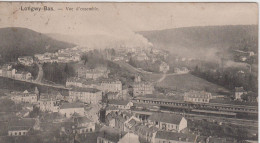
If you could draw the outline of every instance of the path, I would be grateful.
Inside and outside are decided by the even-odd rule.
[[[37,82],[41,83],[43,76],[43,72],[42,65],[38,63],[36,63],[39,69],[37,77],[35,81],[36,82]]]
[[[140,73],[146,74],[161,75],[163,74],[161,73],[157,73],[145,71],[142,69],[141,69],[134,67],[131,65],[125,62],[117,61],[115,62],[116,61],[112,61],[114,62],[120,65],[121,66],[126,68],[130,70],[133,70]],[[172,75],[176,75],[189,74],[187,73],[167,73],[169,74],[165,74],[165,76]]]
[[[161,82],[166,78],[166,74],[161,75],[163,76],[156,82],[159,83]]]

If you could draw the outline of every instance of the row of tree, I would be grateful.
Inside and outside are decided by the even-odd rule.
[[[46,79],[46,80],[61,84],[64,84],[66,82],[67,78],[71,77],[76,76],[76,71],[74,70],[73,63],[65,63],[67,64],[59,63],[44,63],[43,66],[44,79]]]
[[[237,71],[233,69],[228,68],[224,70],[203,70],[197,66],[196,66],[195,70],[191,73],[194,75],[202,78],[214,83],[222,86],[228,89],[233,90],[234,90],[235,87],[244,87],[245,90],[250,91],[257,92],[258,88],[258,86],[257,75],[255,75],[252,73],[248,72],[240,73]]]

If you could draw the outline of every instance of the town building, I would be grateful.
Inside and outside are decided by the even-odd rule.
[[[119,139],[118,143],[140,143],[138,135],[135,134],[131,132],[127,132],[121,139]]]
[[[67,79],[66,82],[66,87],[74,87],[72,86],[77,87],[83,87],[83,84],[86,80],[82,78],[75,77],[71,77]]]
[[[33,58],[34,57],[28,56],[20,56],[22,57],[18,57],[18,62],[22,64],[22,65],[29,66],[33,65],[33,61],[34,63]]]
[[[84,116],[85,112],[84,108],[84,104],[82,103],[63,103],[60,107],[58,112],[63,115],[64,115],[64,117],[70,118],[74,113],[78,113],[80,116]]]
[[[19,72],[15,72],[15,74],[13,74],[15,79],[26,80],[31,80],[32,78],[32,76],[30,72],[18,71]]]
[[[38,107],[39,107],[41,111],[46,112],[58,112],[61,100],[63,99],[63,96],[59,93],[55,94],[57,93],[53,94],[50,93],[46,94],[40,94],[40,97],[38,101]]]
[[[29,103],[33,104],[38,102],[37,101],[38,95],[35,93],[31,93],[26,90],[24,92],[20,93],[14,93],[16,94],[12,96],[11,99],[12,100],[16,103],[23,103],[21,102],[25,103]]]
[[[148,119],[148,123],[152,124],[159,129],[162,130],[174,132],[179,132],[186,128],[187,128],[187,120],[183,117],[181,115],[165,113],[153,113]]]
[[[148,82],[137,82],[133,84],[133,96],[140,96],[148,94],[153,94],[154,88],[153,84]]]
[[[120,131],[114,128],[110,128],[110,127],[105,126],[101,128],[99,134],[98,133],[97,143],[134,143],[132,142],[137,143],[139,143],[138,136],[133,134],[134,133],[128,133]]]
[[[110,92],[106,93],[106,96],[108,100],[122,100],[123,99],[120,93],[118,92]]]
[[[180,74],[182,74],[189,73],[189,69],[187,67],[183,67],[179,68],[175,67],[177,68],[174,68],[174,72]]]
[[[24,136],[28,135],[29,131],[34,130],[39,130],[40,128],[39,124],[39,120],[38,119],[28,118],[20,118],[16,119],[11,119],[8,123],[8,136]]]
[[[137,54],[133,57],[138,61],[142,61],[149,60],[149,58],[145,52],[141,52]]]
[[[148,94],[152,94],[154,90],[154,87],[152,83],[146,82],[141,81],[141,78],[138,74],[135,78],[133,85],[133,96],[140,96]]]
[[[212,97],[211,93],[203,91],[195,91],[191,90],[193,91],[185,92],[184,97],[184,101],[188,102],[201,103],[209,103],[212,98]]]
[[[151,125],[137,125],[135,128],[135,132],[139,137],[142,142],[145,142],[154,143],[155,136],[157,132],[159,129]]]
[[[91,121],[89,118],[85,117],[76,117],[75,119],[74,117],[74,121],[75,125],[71,128],[73,128],[75,133],[81,134],[90,132],[94,132],[95,130],[95,122]]]
[[[115,123],[116,125],[115,120],[115,119],[117,116],[118,111],[115,112],[113,111],[107,114],[105,119],[106,125],[112,128],[115,128]]]
[[[130,110],[133,105],[133,102],[124,100],[110,100],[108,103],[109,106],[113,106],[119,108],[117,109],[126,110]]]
[[[241,96],[244,94],[247,94],[247,92],[245,91],[243,87],[235,87],[235,100],[241,100]]]
[[[74,102],[79,101],[92,104],[97,104],[97,103],[101,102],[102,98],[102,91],[98,90],[99,89],[89,88],[72,88],[69,92],[69,102]]]
[[[106,67],[97,67],[99,68],[91,69],[87,70],[85,76],[86,79],[93,79],[95,80],[99,78],[108,78],[108,74],[110,73],[110,69],[109,71]]]
[[[101,82],[101,86],[100,87],[102,91],[107,92],[121,92],[122,90],[122,82],[119,80],[106,80]]]
[[[179,133],[175,132],[161,131],[157,131],[154,141],[154,143],[192,143],[196,142],[196,135],[190,134]]]

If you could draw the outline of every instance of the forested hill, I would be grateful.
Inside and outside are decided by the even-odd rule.
[[[76,46],[73,44],[55,40],[45,35],[26,28],[13,27],[9,27],[7,28],[0,28],[0,47],[1,61],[4,62],[9,62],[16,61],[19,56],[31,56],[38,53],[53,52],[55,52],[60,49],[66,48],[70,48]]]
[[[231,26],[216,26],[194,27],[188,27],[171,29],[152,31],[144,31],[138,32],[148,39],[152,43],[156,46],[160,48],[172,49],[185,48],[193,49],[218,48],[225,48],[223,49],[234,48],[240,49],[243,48],[250,48],[247,50],[251,50],[257,52],[258,42],[257,44],[258,36],[258,25],[237,25]]]

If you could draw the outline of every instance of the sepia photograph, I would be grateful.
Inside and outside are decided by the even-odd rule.
[[[258,143],[258,32],[258,3],[254,2],[183,2],[86,2],[0,2],[0,143]]]

